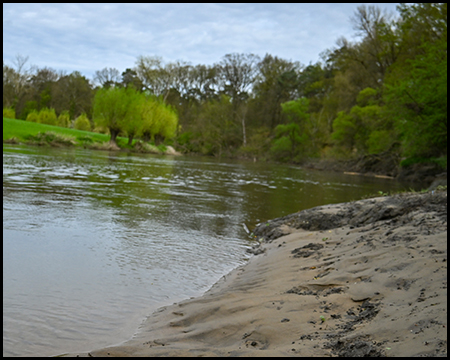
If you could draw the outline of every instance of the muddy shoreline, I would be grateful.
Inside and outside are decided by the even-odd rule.
[[[134,337],[120,345],[68,356],[447,356],[447,190],[422,193],[410,193],[318,207],[260,224],[254,231],[258,244],[251,250],[255,255],[245,264],[224,277],[202,296],[161,308],[146,319]]]

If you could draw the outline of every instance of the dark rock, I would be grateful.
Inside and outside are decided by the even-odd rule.
[[[253,232],[258,238],[262,239],[266,242],[270,242],[286,234],[282,229],[282,226],[295,229],[301,229],[313,231],[320,230],[326,230],[344,226],[360,227],[380,221],[392,221],[391,225],[403,223],[410,221],[409,214],[417,209],[422,208],[428,212],[435,212],[446,221],[447,209],[447,190],[422,193],[407,193],[375,199],[369,199],[356,201],[332,206],[340,206],[336,211],[329,211],[329,206],[321,206],[309,209],[272,220],[256,227]],[[301,256],[308,255],[306,252]]]

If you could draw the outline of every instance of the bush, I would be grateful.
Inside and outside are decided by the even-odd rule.
[[[91,131],[91,124],[89,120],[86,115],[86,114],[82,113],[75,121],[74,124],[74,129],[86,131]]]
[[[15,110],[13,108],[9,107],[7,108],[3,108],[3,117],[9,118],[11,119],[15,119]]]
[[[54,109],[52,108],[44,108],[39,111],[38,116],[37,122],[42,124],[53,125],[57,126],[57,117]]]
[[[64,111],[58,116],[57,123],[58,126],[67,128],[70,127],[70,122],[71,124],[69,112],[68,111]]]
[[[33,122],[37,123],[38,121],[38,112],[36,110],[32,110],[34,111],[29,112],[26,118],[26,121]]]

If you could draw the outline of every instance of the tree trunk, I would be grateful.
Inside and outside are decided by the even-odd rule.
[[[110,128],[110,132],[111,136],[110,143],[113,143],[111,144],[117,145],[116,140],[117,137],[119,133],[119,130],[114,129]]]
[[[246,135],[245,118],[245,113],[243,117],[242,118],[243,137],[243,146],[246,146],[247,142],[246,139]]]

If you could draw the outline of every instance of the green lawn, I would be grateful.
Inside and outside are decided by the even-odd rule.
[[[76,142],[81,145],[87,142],[92,143],[102,143],[109,142],[110,138],[109,135],[92,132],[73,129],[24,121],[15,119],[3,118],[3,140],[7,140],[14,138],[21,142],[29,142],[31,137],[35,136],[39,133],[52,132],[66,136],[70,136],[76,139]],[[119,146],[126,145],[127,139],[119,136],[117,139]]]
[[[7,118],[3,118],[3,142],[36,144],[43,145],[66,146],[64,145],[72,146],[74,145],[87,147],[92,149],[109,150],[111,145],[109,143],[110,139],[110,135],[96,133],[88,131],[84,131],[61,127],[42,124],[20,120]],[[166,153],[167,148],[164,144],[157,146],[147,143],[140,142],[136,146],[136,140],[133,140],[133,144],[130,148],[128,144],[128,138],[122,137],[117,137],[116,141],[119,148],[126,149],[136,152],[141,152],[158,154],[162,154]],[[41,135],[50,132],[55,133],[64,137],[55,140],[55,135]]]

